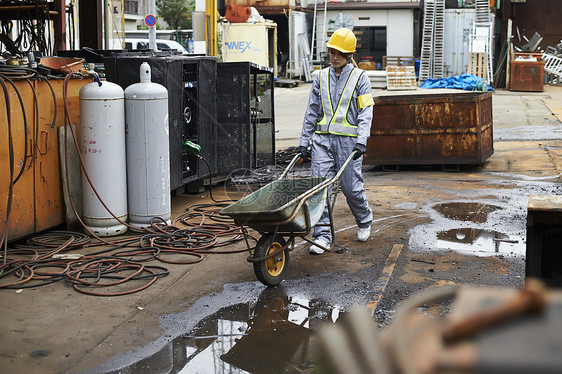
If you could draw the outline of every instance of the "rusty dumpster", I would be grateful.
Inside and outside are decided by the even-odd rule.
[[[544,91],[545,69],[544,71],[545,62],[542,58],[542,53],[513,53],[510,63],[509,88],[510,91],[527,91],[540,92]]]
[[[488,92],[465,91],[448,89],[419,89],[411,92],[395,92],[381,91],[374,94],[374,110],[370,136],[364,161],[365,165],[381,165],[385,166],[404,165],[459,165],[466,164],[477,165],[482,163],[493,154],[492,103],[492,94]]]

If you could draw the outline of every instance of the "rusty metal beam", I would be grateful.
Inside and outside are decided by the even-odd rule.
[[[54,17],[53,21],[54,27],[54,50],[66,50],[66,40],[67,36],[66,27],[66,7],[65,0],[55,0],[54,3],[55,7],[55,11],[58,12],[58,15]]]

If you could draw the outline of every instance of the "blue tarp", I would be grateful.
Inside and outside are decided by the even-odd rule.
[[[427,79],[421,84],[421,88],[426,88],[430,89],[439,88],[444,88],[461,89],[470,91],[475,90],[484,90],[484,83],[483,79],[474,75],[470,74],[463,74],[446,78],[432,79]],[[489,85],[486,84],[486,90],[493,91],[493,88]]]

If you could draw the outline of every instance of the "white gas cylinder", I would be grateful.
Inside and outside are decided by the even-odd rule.
[[[123,89],[115,83],[103,81],[101,86],[96,82],[88,84],[81,89],[79,94],[80,106],[80,150],[84,163],[85,171],[101,199],[110,211],[124,223],[127,219],[127,192],[126,169],[124,96]],[[97,235],[102,236],[110,236],[117,235],[127,232],[127,227],[112,216],[99,200],[87,179],[83,169],[82,175],[83,209],[83,219],[87,227]]]
[[[140,227],[147,227],[156,216],[169,224],[171,215],[170,171],[168,109],[168,91],[164,86],[151,82],[151,68],[147,62],[142,62],[140,69],[140,83],[133,84],[125,89],[125,97],[127,160],[129,225]],[[157,219],[156,223],[164,223]]]

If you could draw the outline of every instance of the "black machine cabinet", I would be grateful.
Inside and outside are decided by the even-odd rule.
[[[201,156],[207,160],[214,176],[221,172],[217,167],[216,136],[216,85],[217,63],[215,57],[196,57],[173,55],[163,56],[150,53],[125,53],[120,55],[104,58],[106,79],[119,85],[124,89],[132,84],[140,82],[139,73],[140,65],[146,61],[151,67],[151,81],[165,86],[168,90],[168,102],[170,145],[170,183],[172,191],[183,186],[188,190],[196,192],[204,187],[205,179],[210,176],[208,168],[202,160],[195,156],[184,151],[183,144],[189,140],[201,146]]]
[[[226,157],[219,157],[217,168],[235,173],[275,164],[275,132],[274,109],[274,78],[272,69],[248,62],[225,62],[217,64],[217,155],[230,155]]]

